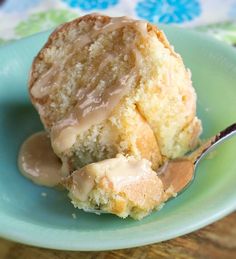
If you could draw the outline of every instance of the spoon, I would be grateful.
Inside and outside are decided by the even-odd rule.
[[[236,133],[236,122],[223,130],[216,135],[212,137],[202,145],[195,150],[190,154],[183,157],[171,160],[164,164],[157,172],[158,177],[161,179],[164,187],[164,191],[166,195],[165,200],[173,198],[173,194],[178,195],[187,189],[191,184],[194,180],[197,166],[202,159],[219,144],[221,143]],[[101,210],[89,209],[85,211],[98,214],[105,213],[109,213]]]
[[[168,161],[167,164],[165,164],[158,170],[157,174],[162,181],[164,186],[164,191],[167,191],[172,185],[172,192],[179,194],[186,190],[193,181],[195,177],[196,169],[200,161],[211,151],[218,145],[236,133],[236,122],[223,130],[216,135],[212,137],[202,145],[190,154],[183,157]],[[167,199],[171,196],[170,194]]]

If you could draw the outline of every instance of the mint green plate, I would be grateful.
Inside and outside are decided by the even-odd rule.
[[[0,49],[0,235],[8,239],[37,246],[68,250],[101,250],[125,248],[138,246],[166,240],[194,231],[221,218],[236,209],[236,138],[231,139],[217,149],[213,158],[202,161],[197,171],[196,179],[191,187],[181,195],[168,203],[160,212],[155,212],[141,221],[135,221],[130,218],[123,220],[111,215],[98,215],[86,213],[73,208],[64,192],[37,186],[21,176],[17,168],[17,154],[21,143],[26,137],[42,128],[38,115],[30,103],[27,91],[27,81],[29,69],[33,58],[42,46],[50,32],[46,32],[15,42]],[[193,80],[198,96],[198,113],[203,122],[204,131],[202,138],[209,137],[225,127],[236,121],[236,51],[232,48],[216,41],[202,34],[186,30],[168,27],[164,27],[167,36],[178,52],[182,55],[187,66],[192,70]],[[77,216],[76,220],[72,216],[73,212]],[[46,198],[41,193],[47,193]]]

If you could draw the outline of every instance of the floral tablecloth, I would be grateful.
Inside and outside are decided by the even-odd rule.
[[[148,20],[153,23],[160,24],[173,24],[184,27],[193,27],[198,30],[211,34],[217,38],[235,46],[236,46],[236,0],[144,0],[0,0],[0,44],[33,34],[42,31],[47,30],[57,25],[91,12],[98,12],[114,16],[120,16],[125,15]]]

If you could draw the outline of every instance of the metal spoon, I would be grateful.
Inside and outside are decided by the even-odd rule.
[[[193,181],[195,177],[196,169],[200,161],[211,151],[218,145],[236,133],[236,123],[234,123],[211,138],[198,148],[190,154],[181,158],[169,161],[166,165],[162,166],[158,171],[157,174],[162,181],[164,186],[165,192],[171,185],[173,188],[173,192],[179,194],[186,190]]]
[[[216,135],[211,138],[191,153],[181,158],[175,159],[169,161],[160,168],[157,172],[158,177],[162,180],[164,186],[164,190],[166,194],[166,200],[167,200],[173,197],[173,193],[178,194],[178,195],[187,189],[193,181],[195,177],[196,169],[200,161],[211,151],[219,144],[223,142],[230,137],[236,133],[236,122],[220,132]],[[109,213],[101,210],[95,210],[89,209],[85,211],[98,214],[105,213]],[[172,191],[168,194],[169,187]]]

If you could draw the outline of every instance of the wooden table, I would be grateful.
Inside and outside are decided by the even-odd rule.
[[[168,241],[157,244],[145,246],[137,248],[100,252],[73,252],[52,250],[37,248],[15,243],[7,240],[0,239],[0,259],[76,259],[80,258],[85,259],[114,259],[121,258],[125,259],[130,258],[140,259],[151,258],[210,258],[215,259],[219,258],[226,259],[236,259],[236,211],[230,215],[219,221],[200,230],[190,234]]]

